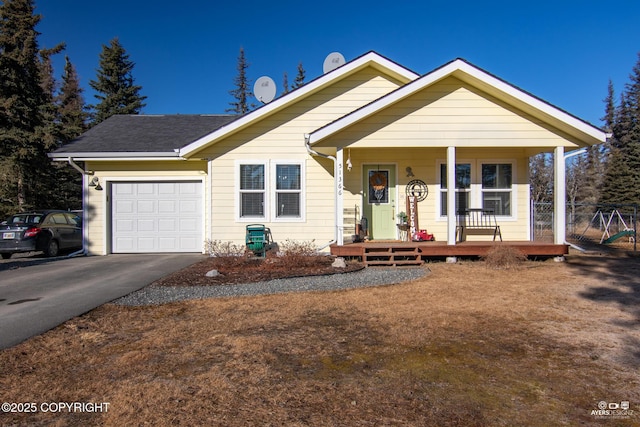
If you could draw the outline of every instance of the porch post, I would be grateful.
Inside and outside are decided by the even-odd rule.
[[[336,231],[335,233],[338,246],[342,246],[344,242],[344,218],[343,211],[344,203],[343,199],[344,189],[344,167],[343,165],[344,157],[342,148],[338,148],[336,153],[335,170],[335,186],[336,184],[335,193],[336,194],[335,201],[335,217]]]
[[[456,148],[452,146],[447,148],[447,167],[446,165],[447,174],[447,245],[456,245],[456,198],[455,187],[456,153]]]
[[[565,168],[564,147],[559,146],[554,149],[554,244],[563,244],[566,239],[566,193]]]

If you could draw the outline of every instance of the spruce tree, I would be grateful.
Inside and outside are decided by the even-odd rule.
[[[225,111],[240,115],[245,114],[256,107],[255,103],[249,101],[253,96],[251,88],[251,84],[247,76],[247,70],[249,66],[245,57],[244,49],[241,46],[238,57],[236,69],[238,73],[234,79],[235,89],[228,92],[233,96],[234,101],[229,103],[230,107]]]
[[[283,90],[281,94],[282,95],[288,94],[290,90],[288,80],[288,76],[287,72],[284,72],[283,75]]]
[[[634,67],[630,76],[630,82],[625,85],[625,89],[620,98],[620,102],[613,115],[613,122],[611,127],[612,137],[610,141],[610,150],[602,189],[601,202],[615,204],[640,203],[640,54],[638,61]],[[611,103],[607,101],[605,120],[611,120]]]
[[[303,67],[303,65],[301,61],[298,65],[297,69],[297,73],[296,77],[292,86],[292,90],[300,87],[304,85],[305,83],[306,73]]]
[[[87,129],[88,114],[86,108],[79,79],[75,68],[67,56],[65,58],[65,64],[62,76],[62,83],[57,98],[57,113],[59,129],[59,144],[64,145],[78,136]],[[57,190],[52,204],[56,207],[63,209],[82,209],[82,176],[74,169],[65,163],[54,162],[54,174]]]
[[[66,144],[86,130],[87,126],[88,115],[79,80],[76,69],[67,56],[65,58],[65,65],[62,77],[62,84],[58,96],[58,111],[61,130],[61,144]]]
[[[142,87],[134,84],[133,71],[135,64],[129,59],[129,55],[116,37],[107,44],[102,46],[96,80],[92,80],[88,83],[97,93],[94,97],[100,101],[95,107],[94,124],[100,123],[109,117],[116,114],[139,114],[145,105],[143,101],[148,97],[140,95]]]
[[[34,29],[42,17],[34,13],[34,4],[32,0],[5,0],[0,6],[0,150],[2,160],[0,166],[0,197],[2,201],[0,215],[5,216],[16,210],[23,210],[33,206],[29,199],[28,190],[30,186],[29,173],[37,168],[36,161],[45,153],[45,147],[37,132],[44,124],[42,106],[45,102],[45,96],[42,86],[37,38],[39,33]]]

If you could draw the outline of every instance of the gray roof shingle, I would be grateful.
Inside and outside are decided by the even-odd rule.
[[[155,153],[170,152],[183,147],[235,120],[238,116],[226,115],[114,115],[87,131],[71,142],[54,151],[53,155],[68,153]]]

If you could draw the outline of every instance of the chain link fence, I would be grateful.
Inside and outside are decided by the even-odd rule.
[[[581,204],[569,204],[566,208],[566,235],[567,241],[581,247],[590,247],[610,248],[637,251],[636,238],[638,205]],[[532,202],[531,217],[531,240],[541,242],[552,242],[554,234],[554,212],[552,203]]]

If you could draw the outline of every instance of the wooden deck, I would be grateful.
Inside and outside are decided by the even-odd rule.
[[[515,241],[495,242],[467,241],[448,246],[446,242],[413,242],[387,241],[381,242],[372,241],[368,242],[346,244],[342,246],[331,245],[331,254],[336,256],[351,257],[360,257],[367,266],[380,265],[390,266],[413,265],[421,265],[425,259],[447,257],[472,257],[485,255],[493,247],[497,245],[511,246],[516,248],[528,256],[562,256],[568,254],[569,246],[542,242]]]

